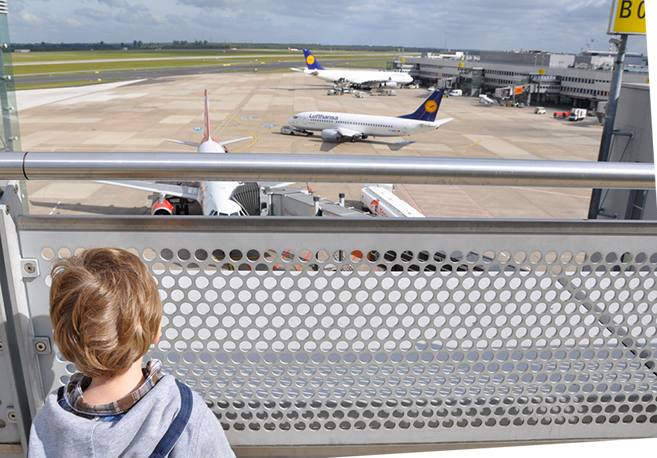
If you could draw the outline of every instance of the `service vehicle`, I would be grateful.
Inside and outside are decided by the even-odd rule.
[[[580,121],[585,119],[587,115],[587,110],[582,108],[573,108],[568,118],[569,121],[574,121],[572,122]]]

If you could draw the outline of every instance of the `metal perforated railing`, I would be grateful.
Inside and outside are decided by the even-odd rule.
[[[403,444],[657,436],[657,303],[657,227],[653,224],[480,222],[295,219],[81,219],[19,218],[20,258],[37,260],[38,275],[24,282],[35,335],[51,335],[47,315],[49,272],[52,261],[92,246],[120,246],[131,249],[147,263],[159,285],[165,313],[162,341],[150,354],[164,361],[167,370],[202,394],[235,445]],[[56,355],[37,357],[45,393],[64,383],[76,368]]]

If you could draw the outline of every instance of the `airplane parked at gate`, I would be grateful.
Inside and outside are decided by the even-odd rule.
[[[436,129],[452,121],[454,118],[436,119],[443,96],[443,90],[438,90],[431,94],[413,113],[397,117],[327,112],[307,112],[299,113],[291,117],[288,122],[292,133],[308,134],[314,131],[321,131],[321,137],[324,141],[335,142],[364,140],[371,136],[376,137],[408,136],[420,130],[431,129]]]
[[[323,67],[309,49],[303,49],[306,67],[303,71],[306,74],[316,76],[321,79],[336,83],[347,83],[359,87],[395,87],[399,85],[409,84],[413,82],[413,78],[408,73],[396,71],[363,70],[345,69],[327,69]],[[302,71],[301,69],[292,68],[293,71]]]
[[[151,192],[160,195],[152,204],[151,215],[172,215],[178,213],[184,213],[189,201],[197,202],[201,206],[203,215],[208,216],[246,216],[248,213],[244,208],[235,198],[235,192],[246,183],[230,181],[202,181],[198,183],[186,184],[166,183],[146,181],[99,181],[101,183]],[[219,154],[224,154],[228,153],[225,146],[239,142],[252,139],[252,137],[244,137],[221,141],[215,141],[211,136],[209,113],[209,99],[206,89],[205,94],[204,125],[203,137],[200,143],[175,140],[167,140],[176,143],[196,147],[198,153]],[[284,184],[269,186],[272,188],[285,185]]]

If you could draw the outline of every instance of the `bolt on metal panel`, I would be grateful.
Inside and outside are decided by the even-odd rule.
[[[440,230],[440,222],[410,222],[380,231],[381,221],[341,222],[343,228],[321,231],[323,221],[280,220],[269,230],[262,230],[248,222],[207,222],[195,231],[177,230],[174,220],[133,219],[127,231],[105,219],[93,219],[90,233],[73,220],[47,228],[20,229],[21,257],[39,260],[41,276],[26,284],[30,309],[35,317],[47,317],[49,270],[52,262],[88,247],[118,246],[130,249],[147,264],[160,288],[164,311],[162,340],[149,356],[161,359],[168,371],[202,394],[235,445],[285,445],[360,444],[577,439],[657,436],[657,309],[655,225],[631,236],[608,225],[609,234],[588,232],[591,223],[560,225],[537,223],[526,233],[514,223],[481,225],[451,223],[453,230]],[[53,360],[40,356],[44,385],[54,390],[76,370],[55,349]],[[35,322],[35,335],[49,336],[48,321]]]

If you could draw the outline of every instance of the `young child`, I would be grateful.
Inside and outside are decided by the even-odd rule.
[[[159,342],[162,307],[157,287],[147,268],[138,257],[125,250],[104,248],[87,250],[81,254],[56,263],[52,271],[52,285],[50,293],[50,312],[54,339],[62,355],[77,366],[80,372],[72,376],[67,385],[50,394],[33,422],[29,444],[30,457],[187,457],[234,457],[220,424],[202,398],[171,376],[162,374],[160,361],[152,360],[142,369],[143,358],[149,347]]]

